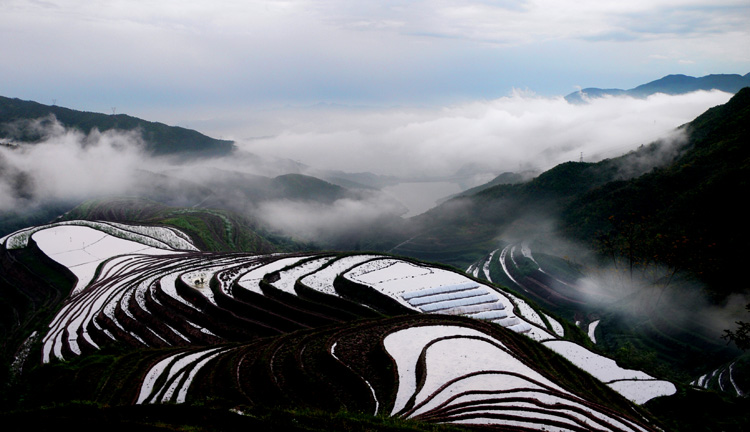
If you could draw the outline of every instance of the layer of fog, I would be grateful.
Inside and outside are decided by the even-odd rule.
[[[158,201],[168,205],[191,207],[217,207],[235,211],[258,222],[265,228],[305,241],[321,242],[324,246],[343,241],[348,245],[356,243],[356,234],[385,217],[399,217],[409,210],[391,196],[376,189],[348,190],[329,185],[318,196],[293,199],[273,195],[280,192],[269,185],[272,178],[283,174],[303,172],[308,168],[287,159],[266,158],[239,151],[228,157],[204,159],[188,159],[177,157],[154,157],[147,154],[139,131],[92,131],[87,134],[63,127],[53,116],[27,122],[20,129],[27,131],[33,129],[42,138],[39,142],[25,143],[6,138],[0,148],[0,215],[20,215],[46,208],[71,208],[86,200],[113,197],[138,197]],[[14,129],[12,124],[5,131]]]
[[[451,176],[463,166],[470,164],[485,166],[497,175],[503,172],[529,170],[543,171],[563,162],[582,159],[591,162],[617,156],[668,134],[679,126],[690,121],[710,107],[725,103],[732,94],[715,91],[672,96],[657,94],[645,99],[614,97],[595,99],[586,105],[570,105],[562,98],[545,98],[518,91],[507,97],[438,108],[416,108],[402,107],[376,109],[323,106],[301,109],[286,108],[238,115],[235,127],[228,129],[242,148],[254,153],[290,158],[319,169],[341,169],[351,172],[367,171],[409,178]]]
[[[733,328],[735,321],[746,318],[745,305],[750,304],[750,293],[734,293],[718,300],[707,297],[702,284],[689,275],[678,271],[662,264],[655,263],[635,266],[631,271],[625,259],[620,259],[607,265],[590,266],[586,268],[586,276],[577,282],[588,304],[598,307],[603,311],[616,313],[631,318],[639,319],[656,317],[677,327],[694,327],[706,329],[710,337],[717,338],[727,329]]]
[[[454,183],[446,182],[405,182],[383,188],[384,192],[394,197],[408,207],[408,212],[403,215],[403,217],[411,217],[422,213],[436,206],[439,200],[449,194],[455,194],[461,192],[459,186]]]
[[[56,121],[46,122],[43,141],[30,145],[23,144],[0,147],[0,211],[22,211],[27,208],[55,201],[79,201],[95,197],[125,194],[131,191],[137,179],[137,170],[143,167],[146,157],[143,152],[144,145],[139,133],[134,132],[108,131],[101,133],[95,130],[88,134],[73,130],[67,130]]]
[[[341,198],[330,204],[312,202],[285,200],[277,200],[260,203],[255,216],[271,229],[296,239],[349,248],[356,247],[362,234],[380,228],[383,218],[404,214],[404,206],[382,194],[374,194],[362,199]]]

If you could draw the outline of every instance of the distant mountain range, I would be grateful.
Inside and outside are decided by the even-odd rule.
[[[153,155],[186,155],[215,156],[226,155],[234,149],[234,142],[212,138],[193,130],[144,120],[124,114],[112,115],[74,110],[62,107],[0,96],[0,141],[36,142],[46,138],[44,125],[51,125],[54,119],[67,129],[76,129],[86,134],[96,129],[102,132],[112,130],[132,131],[136,130],[140,132],[146,145],[146,150]],[[41,129],[34,121],[41,120]]]
[[[696,78],[679,74],[666,76],[662,78],[636,87],[628,90],[618,89],[585,88],[564,97],[568,102],[574,104],[586,104],[587,100],[607,96],[629,96],[637,98],[644,98],[652,94],[661,93],[672,95],[687,93],[700,90],[719,90],[731,93],[735,93],[744,87],[750,86],[750,73],[744,75],[732,74],[714,74]]]

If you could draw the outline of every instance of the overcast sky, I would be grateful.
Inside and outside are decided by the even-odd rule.
[[[306,1],[161,0],[157,1],[0,0],[0,94],[89,110],[109,112],[113,106],[126,113],[176,107],[189,108],[329,102],[372,105],[452,103],[480,98],[489,99],[507,95],[513,88],[528,89],[542,95],[565,95],[579,86],[630,88],[674,72],[697,76],[713,73],[750,73],[750,2],[746,0],[642,0],[620,1],[584,0],[478,0]]]
[[[418,138],[422,147],[433,123],[455,113],[464,120],[517,110],[505,107],[521,93],[533,100],[522,106],[543,111],[538,121],[555,120],[554,99],[582,87],[629,88],[675,73],[699,76],[714,73],[749,73],[750,65],[750,2],[746,0],[642,0],[620,1],[584,0],[448,0],[420,1],[292,0],[286,1],[202,0],[116,1],[0,0],[0,95],[89,111],[126,113],[151,120],[191,127],[220,138],[243,139],[290,134],[282,126],[310,120],[310,113],[294,118],[288,112],[318,104],[337,104],[369,112],[320,122],[330,129],[309,131],[306,135],[324,139],[334,123],[338,137],[353,130],[343,123],[371,121],[379,119],[387,121],[370,131],[354,130],[361,135],[400,142]],[[442,143],[452,130],[471,130],[482,143],[504,131],[494,130],[489,137],[460,119],[455,122],[441,121]],[[670,130],[717,101],[714,97],[659,130]],[[579,113],[565,113],[566,121],[575,121]],[[412,116],[418,120],[418,126],[408,128]],[[280,145],[277,139],[264,144]]]

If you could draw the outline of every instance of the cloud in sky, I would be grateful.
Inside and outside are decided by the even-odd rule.
[[[211,1],[37,1],[5,0],[0,21],[4,67],[0,72],[0,94],[48,102],[53,99],[73,108],[107,111],[112,105],[133,113],[146,107],[216,106],[329,101],[384,104],[412,102],[439,103],[504,96],[512,88],[529,88],[543,94],[565,94],[576,86],[631,87],[667,74],[748,73],[750,61],[746,48],[750,43],[750,6],[744,0],[664,0],[623,2],[582,0],[577,1],[523,0],[358,1],[332,0],[324,2],[304,0],[240,2],[227,0]]]
[[[371,110],[358,110],[327,108],[293,111],[271,111],[254,115],[258,129],[238,127],[236,138],[240,147],[250,152],[294,159],[317,168],[338,169],[351,172],[366,171],[410,177],[422,175],[451,175],[464,164],[478,164],[492,167],[498,172],[531,169],[544,170],[563,162],[579,159],[582,152],[586,161],[594,161],[617,156],[660,138],[666,138],[679,126],[690,121],[710,107],[724,103],[732,96],[727,93],[713,91],[674,96],[658,94],[645,99],[618,97],[596,99],[587,105],[570,105],[562,97],[550,98],[522,92],[492,100],[471,102],[438,109],[398,108]],[[242,136],[263,137],[243,140]]]

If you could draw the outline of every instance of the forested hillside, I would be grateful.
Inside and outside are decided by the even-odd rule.
[[[676,161],[631,180],[611,182],[580,195],[563,210],[563,229],[575,237],[589,242],[604,254],[618,254],[640,262],[657,261],[682,270],[689,270],[705,282],[719,296],[745,289],[737,281],[736,269],[741,268],[744,261],[742,251],[750,239],[750,229],[740,207],[742,199],[750,195],[750,145],[750,88],[744,88],[726,104],[709,110],[685,127],[688,138],[684,153]]]

